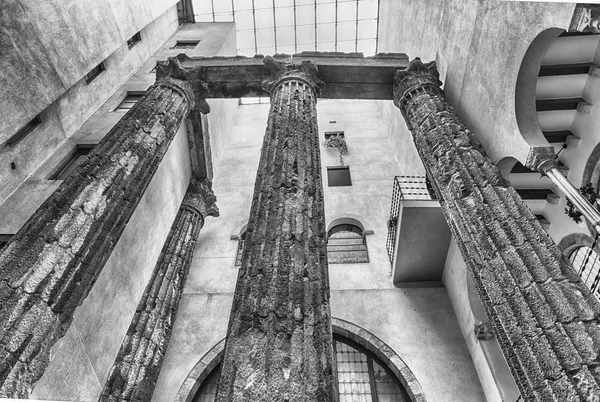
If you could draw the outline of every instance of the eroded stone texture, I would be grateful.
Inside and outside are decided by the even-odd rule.
[[[284,64],[267,57],[264,62],[272,70],[272,77],[263,83],[271,95],[271,107],[256,182],[244,249],[229,324],[223,367],[216,401],[334,401],[333,356],[326,247],[326,237],[316,112],[317,67],[311,62]]]
[[[84,300],[113,249],[189,109],[192,105],[190,88],[183,81],[167,78],[157,82],[146,94],[114,127],[79,166],[42,205],[11,240],[0,256],[0,397],[27,397],[36,381],[41,377],[48,363],[50,347],[65,333],[71,322],[75,308]]]
[[[525,401],[598,401],[600,397],[600,370],[598,356],[600,349],[600,304],[591,294],[526,205],[488,157],[480,144],[467,129],[445,99],[434,62],[424,65],[418,58],[412,61],[408,69],[396,72],[395,103],[402,112],[435,190],[449,225],[470,271],[504,354]]]
[[[215,204],[216,198],[212,192],[210,182],[206,181],[200,185],[193,180],[173,224],[155,267],[138,306],[99,400],[104,401],[133,401],[146,402],[151,400],[154,389],[169,341],[183,290],[191,263],[197,239],[206,216],[218,216],[218,210]]]

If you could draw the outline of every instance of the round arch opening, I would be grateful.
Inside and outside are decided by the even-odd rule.
[[[427,401],[419,383],[402,359],[387,345],[373,334],[349,322],[332,317],[332,326],[335,342],[341,340],[358,352],[357,357],[361,360],[360,352],[364,355],[368,367],[369,361],[366,356],[370,356],[371,367],[378,372],[379,378],[387,381],[394,376],[404,393],[404,399],[398,399],[402,401],[421,402]],[[225,341],[224,339],[217,344],[204,356],[200,360],[192,370],[181,387],[176,398],[176,402],[196,402],[202,399],[194,399],[205,380],[212,390],[216,390],[216,383],[218,376],[215,369],[219,367],[224,353]],[[350,356],[350,349],[340,352]],[[390,384],[385,381],[381,383]]]

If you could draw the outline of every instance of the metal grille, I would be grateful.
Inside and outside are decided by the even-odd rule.
[[[580,276],[582,280],[595,296],[600,300],[600,291],[599,287],[600,277],[600,262],[598,254],[591,248],[584,246],[575,250],[570,256],[570,260],[574,268]]]
[[[386,244],[390,263],[393,263],[395,242],[396,242],[397,230],[400,205],[402,200],[436,200],[436,196],[430,183],[426,176],[396,176],[394,180],[390,213],[390,217],[388,221],[388,234]]]

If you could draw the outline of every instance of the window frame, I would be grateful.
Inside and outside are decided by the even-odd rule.
[[[39,114],[32,119],[23,126],[13,135],[5,142],[5,146],[11,147],[18,143],[37,128],[42,122],[41,115]]]
[[[74,148],[58,165],[52,172],[47,179],[56,181],[61,180],[63,181],[67,178],[59,178],[76,160],[78,156],[89,155],[97,144],[77,144]]]
[[[3,249],[14,236],[14,234],[0,234],[0,251]]]
[[[200,42],[200,39],[177,39],[175,45],[171,48],[174,49],[188,49],[188,50],[196,48]]]
[[[569,260],[573,268],[586,286],[595,297],[600,300],[600,254],[591,247],[585,245],[581,245],[575,248],[569,255]],[[591,265],[588,264],[590,258],[592,258],[592,254],[594,255],[594,259]],[[579,259],[578,258],[583,251],[584,255]],[[574,264],[579,261],[581,264],[577,266]],[[593,278],[591,276],[596,270],[596,274]],[[587,273],[587,276],[584,278]]]
[[[342,264],[366,264],[370,263],[370,261],[366,236],[365,230],[356,224],[347,222],[345,223],[340,223],[333,226],[327,231],[327,240],[326,245],[328,257],[328,264],[335,264],[333,265]],[[329,240],[332,235],[342,230],[333,231],[337,228],[344,226],[348,226],[356,229],[359,231],[349,230],[343,230],[359,234],[362,239],[361,245],[364,246],[364,259],[367,261],[351,262],[333,262],[329,260],[330,247]],[[338,246],[344,246],[342,245],[335,245]],[[330,251],[333,253],[334,251]]]
[[[130,49],[142,41],[140,32],[142,31],[139,31],[130,38],[127,41],[128,48]]]
[[[352,181],[351,177],[350,166],[348,165],[344,165],[346,166],[327,166],[327,179],[328,187],[351,187],[352,185]],[[336,170],[343,171],[341,170],[347,171],[348,179],[348,183],[350,184],[331,184],[331,182],[330,171],[334,171]]]
[[[133,104],[131,108],[126,108],[122,107],[127,101],[128,103],[128,98],[133,97],[134,97],[138,98],[134,104],[138,102],[146,93],[146,91],[127,91],[122,99],[117,106],[113,111],[116,112],[127,112],[133,108]]]
[[[104,60],[101,62],[91,70],[87,73],[85,78],[86,84],[89,84],[105,71],[106,71],[105,61]]]

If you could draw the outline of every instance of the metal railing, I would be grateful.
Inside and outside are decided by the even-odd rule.
[[[390,263],[393,263],[395,242],[396,242],[397,231],[400,206],[402,200],[436,200],[435,194],[426,176],[395,176],[394,180],[391,205],[390,213],[390,217],[388,221],[388,232],[386,244]]]

